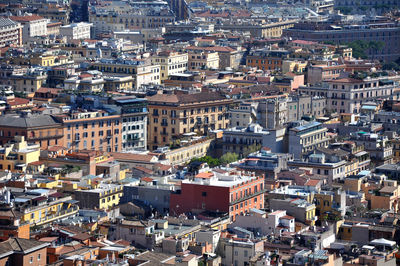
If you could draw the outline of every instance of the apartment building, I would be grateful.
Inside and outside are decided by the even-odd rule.
[[[104,86],[106,82],[103,77],[102,73],[98,71],[87,71],[89,72],[84,72],[64,80],[64,86],[65,90],[73,91],[86,92],[101,92],[104,90]]]
[[[160,80],[163,81],[167,79],[170,75],[187,72],[188,68],[188,54],[186,53],[181,53],[168,51],[164,51],[162,52],[161,52],[156,55],[152,56],[151,61],[153,65],[160,65],[160,74],[161,72]]]
[[[32,95],[33,96],[35,92],[44,85],[47,79],[47,74],[45,70],[41,68],[29,68],[31,69],[23,68],[19,69],[4,69],[4,72],[0,70],[4,76],[0,79],[0,83],[4,85],[11,85],[14,91],[23,93],[28,96]]]
[[[7,143],[0,147],[0,169],[3,170],[14,171],[18,171],[25,172],[29,164],[33,162],[39,161],[40,150],[40,146],[37,144],[28,143],[23,136],[14,136],[14,142]]]
[[[132,88],[128,88],[128,90],[136,90],[140,89],[143,85],[154,84],[160,84],[161,76],[161,68],[159,64],[152,64],[147,60],[139,60],[135,59],[129,60],[116,59],[118,60],[108,59],[102,59],[92,63],[91,68],[102,72],[115,74],[127,76],[133,78],[133,84]]]
[[[299,121],[291,123],[292,128],[289,128],[288,137],[288,152],[294,155],[294,158],[301,159],[304,154],[313,150],[318,147],[327,147],[329,139],[328,140],[327,133],[328,129],[324,127],[321,123],[317,122],[312,122]]]
[[[294,27],[283,30],[283,36],[294,39],[321,42],[332,41],[337,44],[341,44],[361,40],[368,42],[373,41],[380,41],[385,45],[379,49],[370,48],[366,50],[369,59],[377,59],[387,61],[391,61],[400,57],[400,47],[396,44],[400,35],[400,28],[394,21],[389,21],[385,18],[381,21],[372,20],[357,21],[342,23],[334,21],[328,19],[324,20],[312,20],[300,22],[295,24]]]
[[[147,147],[147,113],[147,100],[142,98],[137,98],[133,96],[128,96],[124,97],[117,97],[112,100],[117,106],[121,107],[122,131],[122,151],[128,151],[140,149],[144,151]]]
[[[188,63],[189,67],[187,67],[191,70],[198,70],[215,69],[219,69],[219,56],[217,52],[189,52],[188,57]]]
[[[215,92],[205,92],[189,94],[163,94],[159,93],[147,98],[149,114],[148,119],[148,146],[154,150],[169,144],[174,140],[179,139],[183,134],[192,133],[206,134],[210,130],[223,129],[229,126],[229,120],[227,111],[234,100],[226,98]]]
[[[50,146],[63,144],[63,133],[62,124],[49,115],[45,115],[23,114],[19,115],[15,114],[9,114],[0,116],[0,143],[4,145],[8,142],[12,141],[16,136],[23,136],[27,142],[32,143],[39,144],[41,149],[46,149]]]
[[[387,99],[393,95],[394,90],[397,84],[393,81],[381,78],[371,78],[369,77],[364,79],[344,78],[327,81],[329,87],[327,95],[327,109],[341,113],[359,113],[361,110],[362,104],[369,101],[374,101],[378,99]]]
[[[276,210],[286,210],[287,214],[294,217],[297,221],[311,225],[314,225],[317,219],[316,212],[316,208],[315,204],[312,204],[303,199],[297,198],[294,199],[290,198],[285,199],[270,199],[269,204],[270,208]]]
[[[91,31],[92,23],[80,22],[78,23],[74,23],[67,25],[65,25],[60,27],[60,33],[61,35],[66,37],[67,41],[85,39],[90,39],[91,35]]]
[[[283,61],[290,57],[289,56],[290,52],[285,50],[267,50],[263,49],[265,50],[259,50],[251,52],[250,53],[246,58],[246,66],[249,67],[254,67],[258,69],[265,70],[281,70],[282,68]]]
[[[111,33],[117,31],[122,31],[130,29],[144,28],[157,29],[162,27],[169,23],[174,22],[175,18],[174,14],[169,8],[166,2],[149,1],[150,2],[124,3],[114,4],[109,7],[100,5],[98,6],[94,5],[89,13],[89,22],[93,24],[95,33],[97,35]]]
[[[343,74],[346,72],[346,65],[335,62],[327,62],[327,64],[323,64],[309,65],[307,68],[307,83],[311,85],[314,85],[322,82],[325,81],[338,78]]]
[[[40,36],[46,36],[47,34],[47,27],[48,19],[45,18],[37,15],[27,15],[23,16],[10,16],[9,18],[13,21],[20,23],[22,26],[22,39],[23,43],[25,43],[29,42],[31,37]]]
[[[222,143],[223,153],[231,152],[236,153],[241,157],[247,156],[250,152],[250,147],[254,147],[260,148],[264,146],[268,143],[267,139],[269,136],[269,132],[257,124],[250,124],[246,127],[235,127],[224,130]]]
[[[234,221],[238,215],[243,215],[253,209],[262,209],[264,206],[264,178],[256,176],[244,176],[239,173],[225,174],[220,174],[216,172],[202,172],[195,176],[194,180],[186,180],[182,181],[181,187],[180,191],[171,194],[170,199],[170,213],[177,215],[189,212],[196,213],[200,213],[204,211],[214,211],[228,213],[231,221]]]
[[[74,196],[75,194],[75,199],[79,201],[80,208],[93,209],[99,209],[106,210],[118,205],[119,201],[123,194],[122,186],[114,184],[102,184],[97,187],[98,188],[86,190],[79,190],[75,191]]]
[[[208,46],[204,47],[200,46],[189,46],[184,49],[190,53],[200,52],[216,52],[218,53],[219,61],[219,69],[224,69],[228,68],[237,69],[239,66],[244,52],[240,48],[236,49],[226,46]],[[190,60],[190,54],[189,56],[189,62]],[[188,65],[191,66],[191,63]]]
[[[22,25],[8,18],[0,18],[0,47],[3,47],[11,45],[21,45],[22,43]]]
[[[82,150],[90,149],[111,152],[119,152],[122,148],[122,140],[121,136],[122,128],[121,115],[117,114],[110,114],[104,111],[100,110],[98,111],[86,112],[80,111],[54,116],[63,126],[63,141],[62,146],[69,148],[67,149]]]
[[[259,253],[264,252],[264,241],[260,240],[253,240],[238,238],[234,239],[228,238],[221,238],[220,243],[217,249],[220,254],[225,254],[222,258],[222,265],[246,265],[255,255]]]

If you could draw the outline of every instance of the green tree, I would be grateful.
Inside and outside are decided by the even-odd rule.
[[[238,154],[234,153],[232,153],[228,152],[221,156],[220,160],[221,164],[226,165],[233,162],[237,161],[239,158]]]

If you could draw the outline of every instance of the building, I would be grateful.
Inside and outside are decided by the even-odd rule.
[[[238,48],[236,49],[232,48],[228,46],[208,46],[204,47],[200,46],[189,46],[184,49],[190,53],[201,52],[216,52],[218,53],[219,63],[219,69],[224,69],[228,68],[237,69],[239,66],[243,56],[244,51]],[[189,56],[189,62],[190,60],[190,54]],[[191,66],[191,63],[189,63],[189,66]]]
[[[328,61],[327,64],[323,64],[309,65],[307,68],[307,83],[311,85],[314,85],[322,82],[325,81],[338,78],[345,73],[346,69],[346,65],[345,64],[341,64],[337,62],[332,62]]]
[[[25,140],[24,136],[15,136],[14,141],[6,144],[0,147],[0,170],[16,171],[25,172],[29,164],[35,162],[39,161],[40,150],[40,146],[37,144],[28,144]]]
[[[161,72],[160,80],[163,81],[167,79],[170,75],[187,72],[188,68],[188,54],[186,53],[180,53],[176,52],[164,51],[165,52],[160,52],[152,57],[150,62],[154,65],[160,65],[160,74]]]
[[[195,176],[194,180],[184,180],[181,185],[181,189],[170,195],[170,213],[176,215],[189,212],[196,213],[207,211],[227,213],[232,221],[239,215],[243,215],[253,209],[262,209],[264,206],[264,178],[256,176],[244,176],[237,173],[227,174],[220,174],[216,172],[203,172]]]
[[[58,144],[68,148],[68,149],[81,150],[97,150],[111,152],[119,152],[122,148],[122,125],[121,114],[110,114],[104,111],[100,110],[99,111],[85,112],[77,111],[65,114],[54,116],[62,126],[63,142]]]
[[[23,28],[22,29],[22,40],[24,44],[28,42],[29,42],[31,37],[42,36],[46,36],[47,34],[47,27],[48,19],[45,18],[37,15],[26,15],[24,16],[10,16],[9,18],[12,20],[21,24]]]
[[[72,200],[71,196],[66,196],[63,194],[55,193],[48,189],[35,189],[27,192],[12,199],[13,204],[16,210],[21,213],[21,223],[28,223],[31,227],[43,225],[62,220],[77,215],[79,208]]]
[[[390,98],[394,93],[397,84],[393,81],[382,78],[371,78],[369,77],[364,79],[344,78],[327,81],[327,110],[334,111],[340,113],[359,113],[363,104],[367,102],[386,99]]]
[[[46,149],[50,146],[63,145],[63,131],[62,124],[49,115],[21,114],[22,115],[9,114],[7,115],[0,116],[0,141],[3,145],[13,140],[17,136],[23,136],[28,143],[32,143],[39,144],[41,149]]]
[[[219,56],[217,52],[201,52],[197,51],[195,52],[189,52],[188,57],[188,69],[192,71],[199,70],[203,70],[210,69],[214,70],[219,69]]]
[[[287,199],[269,199],[269,205],[272,210],[286,210],[287,214],[294,217],[298,221],[306,224],[313,225],[317,219],[316,212],[316,206],[310,203],[303,199],[298,199],[300,198],[294,199],[289,198]]]
[[[217,254],[221,255],[222,259],[222,265],[246,265],[252,257],[256,255],[257,253],[264,252],[264,241],[260,240],[253,240],[238,238],[223,238],[221,237],[219,245],[217,249]]]
[[[81,208],[92,209],[103,209],[107,210],[114,207],[118,205],[121,198],[123,194],[123,190],[122,186],[113,184],[100,184],[97,188],[93,189],[85,190],[79,190],[75,191],[74,195],[76,200],[80,202],[78,204]]]
[[[210,130],[223,129],[229,126],[229,119],[227,113],[229,106],[234,101],[214,92],[205,92],[189,94],[161,94],[161,92],[148,98],[149,121],[148,126],[148,141],[150,149],[154,150],[169,144],[183,135],[187,133],[192,133],[206,134]]]
[[[121,107],[122,129],[122,151],[141,150],[145,150],[147,147],[147,105],[147,100],[142,98],[137,98],[133,96],[128,96],[124,97],[117,97],[112,100],[117,106]]]
[[[92,23],[80,22],[78,23],[74,23],[67,25],[61,26],[60,29],[60,35],[67,37],[67,41],[85,39],[90,39],[91,35],[91,31]]]
[[[0,205],[0,220],[1,224],[0,229],[1,234],[0,239],[1,241],[5,241],[12,237],[28,239],[30,238],[30,227],[29,223],[21,223],[21,213],[16,211],[10,206],[6,204]],[[8,190],[7,194],[8,193],[7,197],[11,195]]]
[[[9,74],[7,74],[0,81],[3,85],[8,85],[12,86],[13,90],[24,94],[28,96],[33,95],[38,89],[42,87],[42,85],[46,83],[47,77],[47,73],[41,68],[31,68],[29,69],[22,69],[22,71],[14,71]]]
[[[321,123],[317,122],[312,122],[298,121],[292,123],[293,127],[290,128],[288,132],[288,152],[294,155],[294,158],[301,159],[304,154],[313,150],[318,147],[327,147],[329,139],[328,140],[327,133],[328,129],[324,127]]]
[[[338,22],[328,19],[315,21],[311,20],[299,22],[294,25],[294,27],[283,30],[283,36],[294,39],[321,42],[332,41],[336,44],[342,44],[349,43],[354,41],[361,40],[368,42],[373,41],[377,42],[382,41],[384,46],[379,49],[372,48],[367,49],[367,54],[370,59],[377,59],[387,61],[391,61],[397,59],[400,55],[400,48],[396,45],[394,45],[400,36],[400,27],[395,23],[384,18],[382,21],[368,20],[362,21],[351,21],[344,23]]]
[[[294,158],[291,154],[281,153],[273,153],[267,148],[263,148],[258,152],[252,153],[242,162],[236,166],[238,169],[246,171],[253,172],[257,175],[263,175],[267,179],[271,180],[276,178],[277,174],[284,170],[288,170],[288,162]]]
[[[283,61],[287,59],[289,56],[289,51],[283,50],[258,50],[250,53],[246,58],[246,66],[250,67],[254,67],[261,70],[281,70],[282,68]]]
[[[3,47],[13,45],[22,45],[22,25],[8,18],[0,18],[0,47]]]
[[[1,251],[0,256],[2,265],[26,265],[41,266],[47,264],[46,260],[47,256],[47,248],[51,243],[43,242],[31,239],[15,238],[11,238],[0,243],[0,247]]]
[[[64,86],[65,90],[73,91],[88,92],[102,92],[104,89],[105,81],[101,72],[97,71],[90,71],[88,72],[79,74],[71,77],[65,80],[64,81]]]
[[[144,85],[154,84],[156,85],[160,84],[161,74],[161,69],[159,64],[151,64],[150,61],[144,60],[125,60],[119,59],[115,60],[109,59],[102,59],[92,63],[91,67],[96,70],[107,73],[111,73],[116,74],[120,76],[129,77],[134,79],[132,86],[129,88],[123,88],[119,87],[118,89],[123,90],[136,90],[140,89]]]
[[[259,150],[261,147],[266,146],[268,142],[267,139],[269,136],[269,132],[257,124],[249,124],[248,126],[243,128],[239,127],[236,127],[225,129],[223,135],[222,148],[223,146],[223,153],[231,152],[232,153],[237,153],[241,157],[246,157],[247,155],[255,150]]]

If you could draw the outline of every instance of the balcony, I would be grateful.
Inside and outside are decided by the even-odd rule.
[[[54,135],[40,136],[32,136],[28,137],[27,141],[37,141],[53,139],[59,139],[63,137],[63,135],[59,134],[58,135]]]
[[[167,136],[168,134],[168,132],[163,132],[163,131],[159,133],[162,135]]]
[[[238,203],[242,202],[249,199],[260,195],[264,193],[265,191],[266,190],[262,190],[251,194],[246,195],[240,198],[235,200],[235,201],[230,202],[230,205],[234,205]]]
[[[168,125],[168,123],[166,122],[161,122],[161,126],[167,127]]]
[[[75,215],[78,212],[79,208],[78,206],[73,206],[73,207],[63,210],[60,211],[50,215],[47,215],[46,217],[39,219],[41,220],[32,223],[35,225],[42,225],[56,220],[65,218],[69,216]]]

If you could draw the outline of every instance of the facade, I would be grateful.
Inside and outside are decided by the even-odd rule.
[[[287,109],[286,122],[292,122],[301,119],[305,116],[321,117],[325,115],[327,110],[326,108],[327,104],[327,99],[320,96],[300,95],[296,96],[293,96],[289,98],[287,105]]]
[[[393,81],[380,78],[352,79],[354,78],[342,78],[328,81],[319,88],[307,87],[300,87],[299,91],[308,95],[317,96],[326,96],[327,100],[326,107],[327,110],[341,113],[360,113],[363,103],[374,101],[378,99],[388,99],[393,95],[397,84]]]
[[[283,61],[287,59],[289,56],[289,51],[283,50],[260,50],[252,52],[246,57],[246,66],[250,67],[254,67],[258,69],[265,70],[281,70]]]
[[[122,148],[122,137],[121,139],[122,126],[121,115],[117,114],[113,115],[109,114],[104,111],[95,111],[91,112],[78,112],[54,116],[63,126],[63,138],[62,146],[63,146],[69,149],[80,150],[97,150],[111,152],[119,152]]]
[[[137,98],[127,96],[129,97],[117,97],[113,99],[116,105],[121,107],[122,131],[122,151],[141,150],[145,150],[147,147],[147,107],[147,103],[146,99]]]
[[[80,208],[87,209],[101,209],[105,210],[109,209],[118,205],[121,198],[123,194],[122,186],[117,185],[113,184],[105,184],[93,189],[85,190],[81,190],[75,191],[75,198],[79,203]]]
[[[235,127],[224,130],[222,146],[223,146],[223,153],[231,152],[232,153],[237,153],[241,157],[247,156],[251,152],[249,148],[252,147],[255,149],[259,149],[267,144],[267,140],[266,140],[269,136],[269,132],[257,124],[249,124],[246,128]]]
[[[307,123],[303,121],[301,122],[293,122],[294,127],[290,128],[288,134],[288,152],[294,155],[294,158],[301,159],[304,154],[313,150],[318,147],[327,147],[329,139],[328,140],[327,133],[328,129],[324,127],[321,123],[317,122],[311,122]]]
[[[182,181],[181,189],[172,194],[170,198],[170,213],[176,215],[189,212],[198,213],[205,211],[221,212],[229,214],[231,221],[235,220],[238,215],[243,215],[248,212],[253,208],[261,210],[264,206],[264,178],[255,176],[243,176],[237,175],[221,174],[214,172],[204,172],[197,175],[193,181],[187,180]]]
[[[367,53],[370,59],[377,59],[387,61],[391,61],[400,57],[400,48],[396,45],[394,45],[400,36],[400,27],[393,22],[384,20],[380,23],[376,23],[376,21],[366,21],[357,25],[357,21],[352,24],[343,24],[328,20],[324,20],[320,21],[308,21],[296,23],[293,28],[285,29],[283,32],[283,36],[294,39],[322,42],[331,41],[337,44],[344,44],[359,40],[363,40],[368,42],[373,41],[382,41],[385,46],[380,49],[368,49]],[[336,27],[331,27],[333,25]]]
[[[22,43],[22,25],[8,18],[0,18],[0,47],[3,47],[11,45],[21,45]]]
[[[25,140],[24,136],[15,136],[15,143],[10,143],[3,145],[0,149],[0,169],[12,171],[17,171],[26,172],[27,168],[30,163],[39,161],[40,150],[40,146],[37,144],[28,144]]]
[[[42,36],[46,36],[47,34],[47,25],[48,21],[47,19],[37,15],[26,15],[24,16],[14,16],[8,17],[12,20],[19,23],[23,26],[22,33],[22,39],[23,43],[25,43],[29,42],[31,37]]]
[[[32,95],[46,82],[47,76],[46,72],[40,68],[32,68],[30,69],[24,69],[21,71],[14,71],[8,74],[4,73],[6,76],[3,77],[0,82],[5,85],[11,85],[14,91],[23,93],[27,95]]]
[[[58,145],[62,145],[63,141],[63,133],[62,124],[49,115],[32,115],[26,114],[18,115],[10,114],[8,115],[0,116],[0,141],[3,145],[13,140],[17,136],[24,136],[24,139],[29,143],[39,144],[41,149],[46,149],[50,146]]]
[[[217,52],[189,52],[188,57],[188,69],[193,71],[194,70],[218,69],[219,69],[219,56]]]
[[[188,69],[188,55],[187,53],[183,53],[171,52],[165,51],[167,52],[161,52],[151,58],[151,63],[154,65],[160,65],[160,75],[161,73],[160,80],[162,81],[167,80],[170,75],[182,73],[186,72]]]
[[[289,198],[287,199],[270,199],[269,204],[270,208],[274,210],[286,210],[287,214],[294,217],[298,221],[311,225],[314,225],[316,220],[316,206],[313,204],[307,202],[306,200],[297,198],[298,199],[294,199]]]
[[[309,65],[307,68],[307,84],[314,85],[322,82],[325,81],[338,78],[343,74],[344,74],[346,69],[346,65],[344,64],[339,64],[335,62],[332,62],[325,65],[321,64],[322,65]]]
[[[80,23],[74,23],[60,27],[60,33],[61,35],[66,37],[67,41],[85,39],[90,39],[91,35],[91,30],[92,24],[83,22],[78,22]]]
[[[183,135],[187,133],[195,133],[206,134],[210,130],[223,129],[229,126],[229,120],[227,113],[229,106],[233,101],[213,92],[200,92],[202,93],[184,94],[157,94],[148,98],[149,121],[148,126],[148,141],[150,149],[156,149],[170,144],[171,141],[178,139]]]
[[[133,78],[133,82],[132,87],[124,88],[119,87],[120,90],[136,90],[140,89],[143,85],[156,84],[160,84],[161,76],[161,71],[160,65],[151,64],[149,61],[143,60],[122,60],[102,59],[93,63],[92,63],[91,67],[96,70],[107,73],[111,73],[120,75],[125,77],[129,77]]]

